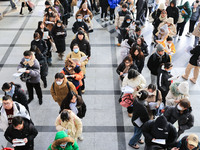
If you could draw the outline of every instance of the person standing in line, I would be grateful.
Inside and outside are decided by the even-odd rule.
[[[101,21],[103,22],[104,21],[108,21],[107,14],[107,10],[109,5],[108,0],[99,0],[100,5],[101,9]]]
[[[166,12],[167,10],[167,17],[169,17],[167,18],[172,17],[174,22],[173,23],[175,26],[177,24],[179,16],[179,10],[176,5],[176,0],[173,0],[169,3],[171,4],[167,7]]]
[[[108,2],[110,6],[110,24],[112,25],[114,23],[113,20],[115,17],[114,13],[115,9],[121,0],[108,0]]]
[[[23,16],[24,14],[23,13],[23,9],[26,5],[28,8],[29,13],[30,15],[33,11],[31,10],[33,10],[29,5],[27,1],[23,0],[21,4],[20,15]]]
[[[42,92],[40,84],[40,65],[38,61],[35,57],[32,51],[26,51],[23,53],[24,57],[21,61],[17,68],[17,70],[21,69],[22,68],[26,68],[25,74],[31,78],[26,81],[26,85],[28,92],[29,97],[28,102],[29,104],[33,99],[34,98],[33,87],[36,91],[36,93],[39,100],[39,104],[41,105],[42,104],[42,100],[43,96],[42,97]]]

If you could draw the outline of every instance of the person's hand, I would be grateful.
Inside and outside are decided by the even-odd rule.
[[[123,74],[123,72],[120,72],[120,76],[124,75]]]
[[[47,36],[48,39],[50,39],[50,36]]]
[[[118,28],[116,25],[115,29],[117,30]]]
[[[13,144],[16,140],[17,142],[17,139],[13,139],[12,142]]]
[[[88,57],[88,60],[90,60],[90,57]]]
[[[126,28],[127,31],[129,31],[129,28]]]
[[[28,139],[26,138],[23,139],[25,144],[26,143],[28,142]]]
[[[174,100],[175,103],[179,103],[181,101],[179,100]]]
[[[153,141],[157,139],[153,138],[152,141]]]
[[[24,72],[29,74],[30,72],[30,70],[27,70]]]

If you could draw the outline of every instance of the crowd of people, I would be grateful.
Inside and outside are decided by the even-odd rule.
[[[86,114],[87,108],[82,96],[85,92],[86,66],[91,57],[91,48],[89,40],[89,34],[94,31],[92,22],[93,16],[99,14],[99,6],[101,11],[101,22],[109,20],[107,16],[109,7],[110,20],[109,23],[114,26],[118,34],[118,42],[117,44],[120,48],[120,63],[116,70],[120,80],[122,92],[119,99],[119,104],[123,107],[127,108],[128,116],[130,117],[134,127],[134,133],[128,144],[132,148],[136,149],[140,148],[139,144],[145,144],[145,150],[196,150],[200,149],[198,136],[195,134],[191,134],[179,139],[180,135],[194,126],[194,117],[192,113],[192,107],[190,102],[188,78],[193,67],[195,72],[190,80],[195,85],[199,74],[200,58],[200,48],[199,41],[200,33],[198,20],[200,15],[200,1],[196,0],[190,6],[190,1],[186,1],[183,5],[177,6],[176,0],[168,1],[159,4],[159,0],[137,0],[135,5],[134,0],[99,0],[99,5],[94,0],[82,0],[79,6],[79,9],[75,14],[73,6],[77,6],[77,1],[59,0],[55,0],[52,4],[51,0],[46,0],[43,20],[38,22],[38,25],[33,35],[33,39],[29,50],[24,51],[23,56],[17,68],[21,81],[25,82],[28,95],[21,89],[21,85],[11,82],[6,82],[2,85],[2,89],[5,93],[2,99],[2,105],[0,108],[0,128],[3,130],[5,138],[13,145],[15,150],[34,150],[34,138],[37,136],[38,132],[30,116],[30,112],[28,104],[34,100],[34,88],[40,105],[43,103],[43,95],[40,80],[42,80],[44,88],[47,88],[47,84],[51,84],[50,92],[54,101],[58,104],[59,114],[55,121],[56,130],[58,131],[53,142],[48,148],[48,150],[57,150],[61,149],[70,150],[79,150],[77,140],[83,141],[82,131],[83,127],[82,120]],[[184,30],[185,26],[189,20],[189,30],[186,36],[196,36],[188,65],[182,78],[187,81],[179,82],[176,77],[171,74],[173,67],[172,60],[176,50],[173,40],[178,36],[178,40],[180,40]],[[63,69],[55,74],[53,83],[47,83],[48,67],[52,65],[52,52],[57,52],[59,61],[64,61]],[[152,38],[152,43],[150,43],[156,50],[150,55],[147,42],[142,34],[142,30],[147,20],[153,25]],[[65,43],[67,35],[66,29],[68,25],[69,18],[73,16],[74,12],[76,21],[73,23],[72,30],[74,36],[70,45],[71,52],[64,58],[66,47]],[[146,85],[146,80],[142,73],[146,61],[149,70],[151,81],[150,85]],[[23,15],[23,7],[27,6],[30,13],[33,11],[32,4],[23,0],[21,7],[20,15]],[[10,0],[12,8],[16,10],[16,4]],[[143,135],[145,139],[140,138]]]

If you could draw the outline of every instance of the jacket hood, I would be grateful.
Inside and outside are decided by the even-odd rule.
[[[81,40],[82,42],[85,38],[85,33],[82,31],[78,31],[77,36],[76,34],[76,38],[79,42],[80,41],[78,37],[79,34],[82,34],[83,36],[83,40]]]
[[[128,14],[127,13],[124,19],[125,20],[130,19],[132,22],[132,19],[130,15]]]
[[[165,34],[168,30],[168,25],[167,24],[163,25],[160,29],[161,31],[161,28],[164,32]]]
[[[174,19],[171,17],[168,18],[164,21],[168,23],[170,24],[173,24],[174,23]]]
[[[185,6],[188,10],[190,7],[190,5],[188,1],[186,1],[183,6],[184,8]]]
[[[74,139],[70,137],[69,138],[65,131],[60,131],[56,133],[55,139],[51,147],[53,149],[51,150],[56,150],[59,146],[60,148],[60,144],[63,143],[67,142],[70,143],[68,142],[72,143],[73,146],[74,140]]]
[[[173,2],[174,6],[175,8],[176,6],[176,0],[172,0],[170,3],[170,7]]]

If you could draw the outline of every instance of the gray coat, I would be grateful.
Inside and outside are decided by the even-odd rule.
[[[198,19],[200,15],[200,5],[197,7],[195,12],[193,12],[194,8],[193,7],[194,3],[193,2],[191,9],[192,7],[192,15],[190,19],[190,20],[194,21],[198,21]]]
[[[29,73],[31,77],[30,81],[28,82],[33,83],[39,83],[40,81],[40,65],[37,59],[34,59],[34,64],[31,68],[28,64],[28,66],[26,66],[22,63],[25,61],[25,57],[24,59],[23,57],[20,63],[17,68],[17,70],[21,68],[27,67],[27,70],[30,70],[30,73]]]
[[[177,110],[177,105],[175,106],[169,106],[166,108],[165,109],[164,116],[167,118],[168,122],[172,123],[173,125],[178,119],[178,122],[179,130],[183,131],[187,129],[189,129],[194,126],[194,116],[190,113],[192,112],[192,108],[190,108],[184,111],[183,114],[180,114],[178,108]]]

